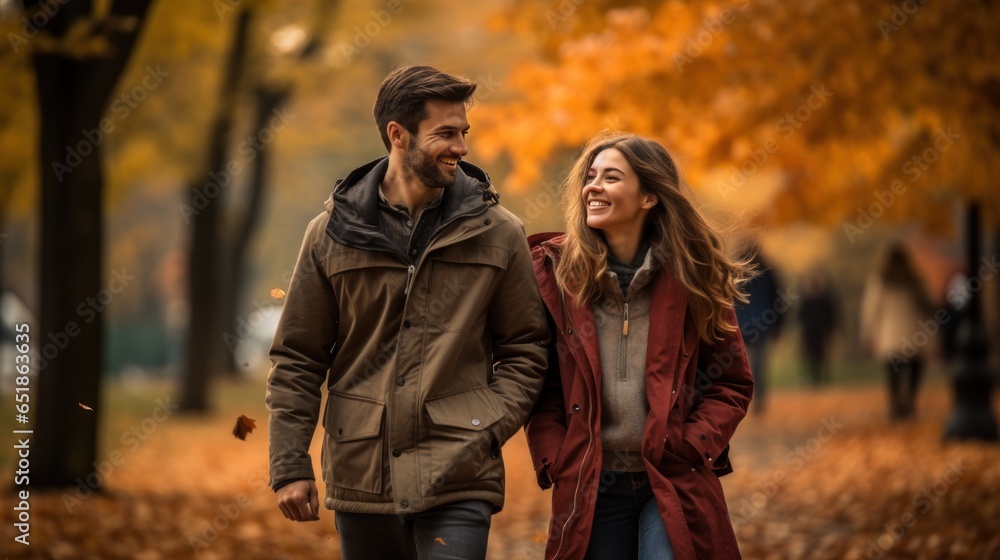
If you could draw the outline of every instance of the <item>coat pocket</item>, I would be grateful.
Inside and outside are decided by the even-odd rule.
[[[507,414],[497,397],[489,387],[481,387],[427,400],[424,405],[429,422],[431,467],[430,480],[433,489],[457,483],[502,477],[502,459],[499,451],[501,445],[493,426]]]
[[[326,431],[326,449],[323,454],[323,470],[325,482],[337,487],[378,494],[382,492],[383,449],[381,435],[385,404],[381,401],[346,394],[331,392],[328,398],[324,423]]]

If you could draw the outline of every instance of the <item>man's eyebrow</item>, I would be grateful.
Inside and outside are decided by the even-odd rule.
[[[446,125],[441,125],[433,129],[433,132],[451,130],[460,130],[466,131],[470,130],[471,126],[466,124],[464,127],[459,127],[454,125],[450,125],[444,124]]]

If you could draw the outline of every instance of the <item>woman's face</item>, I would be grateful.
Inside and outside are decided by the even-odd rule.
[[[615,148],[609,148],[599,152],[588,172],[588,176],[582,191],[582,197],[586,213],[586,222],[589,227],[601,230],[608,234],[641,232],[646,216],[656,201],[655,196],[641,192],[639,180],[633,169],[620,151]]]

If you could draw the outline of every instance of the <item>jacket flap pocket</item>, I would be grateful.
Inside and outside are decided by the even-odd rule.
[[[472,245],[460,243],[440,250],[431,255],[432,260],[460,264],[480,264],[506,269],[508,258],[508,250],[502,247],[478,244]]]
[[[326,427],[332,438],[338,442],[345,442],[377,437],[380,433],[385,403],[362,397],[331,392],[328,397]]]
[[[385,253],[378,251],[366,251],[349,247],[338,246],[319,256],[320,261],[327,276],[332,276],[336,274],[358,269],[375,268],[399,268],[405,272],[405,266],[400,261]]]
[[[425,409],[432,423],[441,426],[446,426],[470,430],[481,430],[490,426],[505,416],[506,412],[495,393],[487,387],[482,387],[436,398],[425,402]]]

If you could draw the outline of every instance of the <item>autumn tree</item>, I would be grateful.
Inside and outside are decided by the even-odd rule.
[[[33,325],[32,341],[40,353],[34,365],[40,373],[33,399],[32,486],[72,485],[93,471],[97,441],[97,415],[77,406],[78,401],[97,406],[102,369],[103,315],[87,305],[104,292],[103,227],[103,183],[101,144],[108,127],[103,116],[112,92],[140,34],[151,0],[96,2],[85,1],[25,7],[25,29],[11,39],[13,48],[31,55],[36,78],[40,136],[39,146],[41,254],[39,280],[41,301],[38,325]]]
[[[964,3],[960,9],[940,3],[809,2],[791,3],[774,0],[707,3],[672,0],[616,8],[566,0],[537,3],[516,2],[496,23],[523,34],[546,29],[551,36],[536,60],[523,63],[508,79],[516,98],[489,107],[487,152],[508,157],[515,169],[507,181],[514,187],[528,190],[548,171],[543,165],[552,155],[579,148],[599,130],[611,127],[661,139],[680,161],[690,183],[705,196],[756,209],[759,223],[774,224],[807,221],[840,229],[852,245],[877,222],[913,222],[924,228],[955,231],[951,210],[971,203],[979,206],[1000,242],[1000,192],[991,184],[1000,170],[1000,71],[996,35],[1000,28],[1000,5],[984,2]],[[969,436],[997,439],[995,421],[990,422],[986,336],[966,337],[962,372],[975,371],[975,381],[955,395],[977,395],[981,428],[966,430]],[[980,272],[979,254],[969,254],[969,275]],[[984,332],[974,319],[966,331]],[[965,236],[978,239],[978,229]]]

